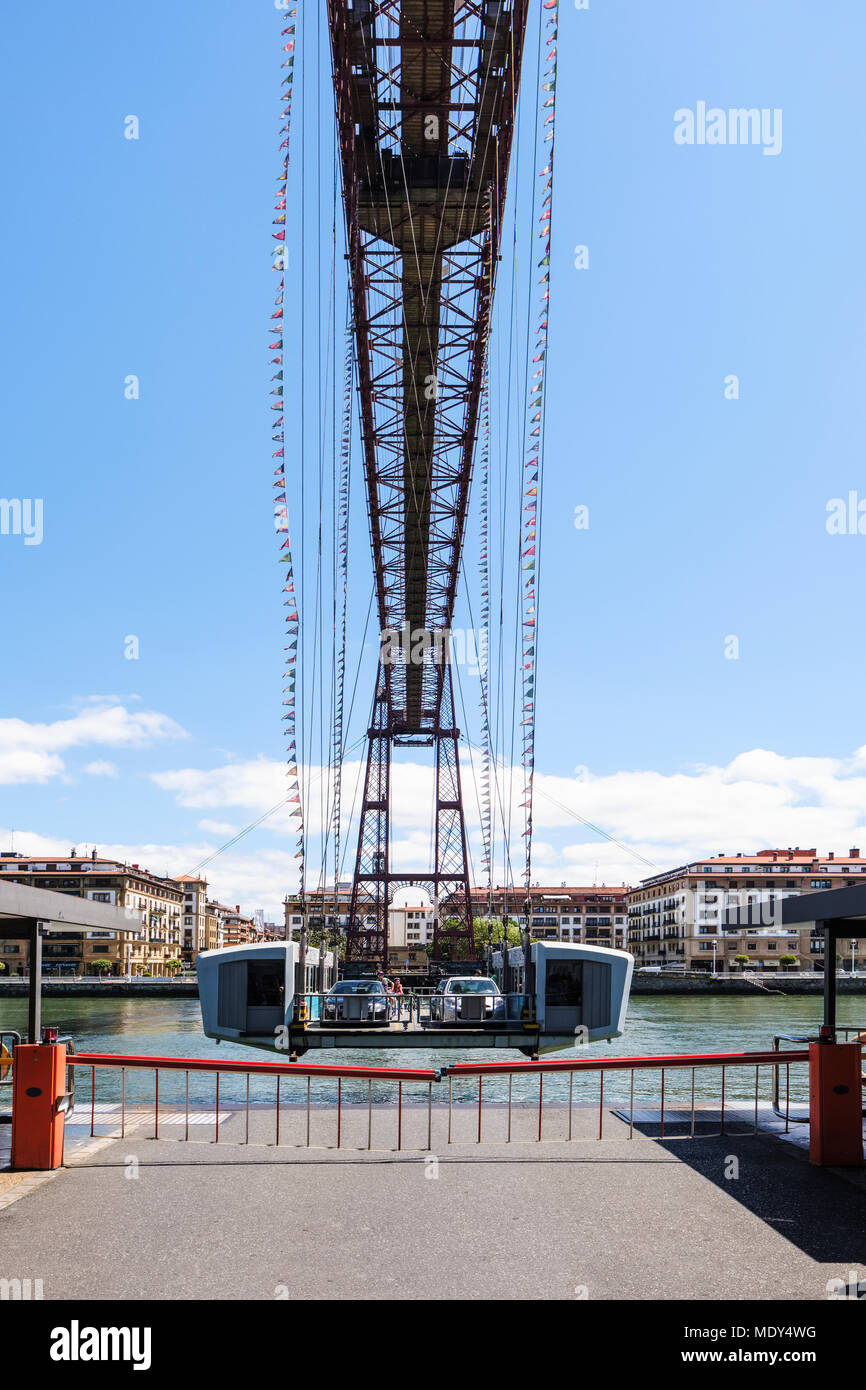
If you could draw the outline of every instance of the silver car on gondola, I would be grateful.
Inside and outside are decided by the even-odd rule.
[[[322,1023],[343,1024],[385,1025],[388,1021],[388,997],[383,984],[377,979],[341,980],[332,987],[322,1002]]]
[[[504,1020],[506,1015],[506,1002],[496,982],[491,977],[473,976],[453,976],[442,981],[431,999],[431,1023],[447,1026],[472,1026]]]

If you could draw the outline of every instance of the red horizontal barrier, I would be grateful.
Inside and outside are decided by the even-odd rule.
[[[432,1082],[441,1076],[510,1075],[589,1071],[683,1069],[705,1067],[777,1065],[809,1062],[809,1051],[783,1051],[695,1054],[675,1054],[660,1056],[564,1059],[530,1061],[462,1063],[443,1066],[439,1072],[426,1068],[407,1068],[361,1067],[294,1062],[251,1062],[89,1053],[69,1055],[66,1062],[71,1066],[127,1068],[260,1075],[326,1077],[353,1079]]]
[[[467,1076],[474,1075],[555,1073],[560,1072],[626,1070],[649,1070],[738,1065],[780,1065],[792,1062],[809,1062],[809,1051],[768,1051],[751,1053],[693,1054],[677,1054],[661,1056],[576,1059],[452,1064],[441,1068],[441,1075]]]
[[[343,1077],[349,1079],[358,1079],[431,1082],[437,1080],[437,1072],[431,1069],[413,1069],[362,1067],[299,1063],[224,1061],[115,1054],[77,1053],[66,1058],[69,1066],[131,1068],[201,1072],[234,1073],[255,1075]]]

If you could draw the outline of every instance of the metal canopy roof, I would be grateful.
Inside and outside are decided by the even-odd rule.
[[[847,931],[854,926],[853,935],[866,935],[866,885],[858,882],[842,888],[776,899],[772,908],[772,921],[768,923],[766,915],[768,903],[753,903],[746,906],[727,909],[724,915],[724,926],[726,930],[754,927],[781,927],[831,923]]]
[[[119,934],[136,935],[143,929],[139,918],[131,919],[123,908],[110,904],[12,882],[0,882],[0,932],[7,937],[16,920],[39,921],[46,931],[85,930],[109,930]]]

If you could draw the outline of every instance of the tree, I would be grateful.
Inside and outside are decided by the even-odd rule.
[[[488,938],[492,940],[493,944],[501,943],[502,935],[502,918],[483,916],[474,919],[473,924],[477,946],[486,944]],[[515,920],[508,917],[506,936],[508,946],[520,946],[522,941],[518,924]]]
[[[735,962],[741,966],[748,964],[750,958],[745,954],[736,954],[734,958]]]
[[[792,954],[785,954],[780,957],[780,964],[784,967],[789,967],[796,966],[798,962],[797,956]]]
[[[173,974],[182,969],[182,961],[175,959],[169,959],[165,961],[165,968],[168,973]]]
[[[110,972],[112,968],[112,962],[108,959],[102,958],[91,961],[91,967],[94,972],[101,976]]]

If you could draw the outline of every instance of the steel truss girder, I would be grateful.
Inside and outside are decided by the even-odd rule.
[[[368,512],[380,632],[450,630],[455,607],[521,65],[529,0],[327,0],[358,368],[357,376]],[[434,737],[438,781],[452,779],[460,796],[456,737],[444,734],[443,692],[452,688],[427,663],[410,663],[381,670],[368,749],[367,782],[384,777],[390,794],[390,759],[381,755],[382,730],[402,728]],[[365,949],[384,958],[387,948],[387,902],[378,886],[374,895],[364,857],[387,863],[388,809],[367,798],[360,831],[354,895],[363,891],[371,913]],[[437,816],[436,839],[447,859],[456,838],[463,841],[461,874],[466,872],[465,832],[461,809],[453,826]],[[455,943],[440,932],[442,949]],[[453,813],[445,800],[440,815]]]

